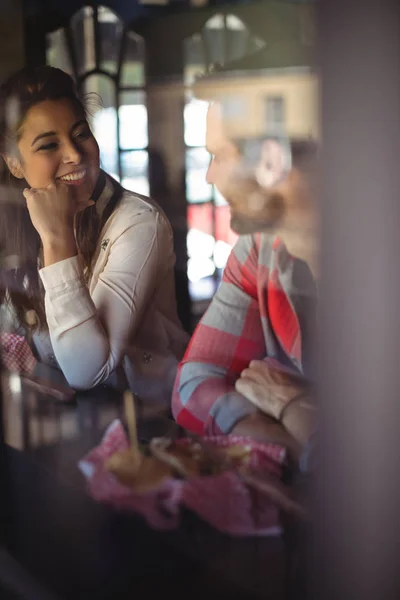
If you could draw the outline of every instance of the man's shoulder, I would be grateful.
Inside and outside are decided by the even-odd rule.
[[[253,299],[257,298],[259,278],[264,276],[263,273],[269,271],[273,265],[273,259],[274,245],[276,236],[264,234],[251,234],[247,235],[241,235],[233,248],[224,271],[222,282],[233,288],[231,293],[235,293],[240,290]],[[226,293],[225,287],[221,290]]]
[[[241,263],[245,262],[249,259],[256,263],[260,263],[265,264],[270,262],[273,252],[280,244],[279,238],[276,235],[262,232],[264,233],[258,233],[238,236],[239,237],[232,251],[234,255],[239,261]]]

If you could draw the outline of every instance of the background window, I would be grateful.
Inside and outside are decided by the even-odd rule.
[[[268,96],[266,100],[266,113],[265,117],[266,123],[266,131],[271,132],[282,133],[285,128],[285,100],[283,96]]]
[[[233,14],[217,13],[208,20],[201,31],[186,39],[184,45],[186,100],[184,111],[184,119],[186,154],[186,187],[188,230],[187,242],[189,291],[192,299],[193,313],[204,311],[205,305],[213,296],[220,282],[223,270],[237,236],[230,228],[230,210],[226,202],[216,189],[206,182],[206,174],[211,157],[205,148],[206,118],[209,103],[196,99],[193,95],[191,87],[197,78],[211,71],[215,64],[223,65],[228,62],[242,57],[263,47],[265,43],[259,38],[251,34],[245,23]],[[243,102],[234,98],[227,98],[227,106],[232,116],[243,113]]]
[[[65,70],[74,77],[87,107],[91,124],[100,148],[102,167],[126,188],[145,195],[149,194],[148,169],[148,127],[145,86],[144,51],[144,40],[133,32],[127,31],[118,16],[108,8],[103,6],[84,6],[72,18],[69,25],[48,35],[47,40],[47,63]]]

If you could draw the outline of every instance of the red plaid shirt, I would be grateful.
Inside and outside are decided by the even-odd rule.
[[[265,234],[239,237],[228,260],[220,287],[194,334],[178,370],[172,400],[172,410],[177,422],[187,429],[200,434],[228,433],[238,421],[256,410],[252,404],[235,390],[235,382],[241,372],[254,359],[274,358],[286,366],[302,371],[301,356],[302,343],[299,322],[291,296],[293,292],[292,277],[295,260],[288,254],[284,245],[277,239]]]

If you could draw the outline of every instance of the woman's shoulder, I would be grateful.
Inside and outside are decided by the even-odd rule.
[[[163,210],[155,201],[148,197],[123,188],[121,198],[108,223],[109,228],[117,234],[134,226],[142,224],[159,232],[166,232],[168,236],[172,234],[171,226]]]
[[[121,199],[118,207],[120,214],[122,214],[126,217],[135,217],[141,214],[149,216],[150,214],[157,220],[160,216],[163,220],[168,221],[166,216],[159,204],[149,197],[137,193],[129,190],[123,189]]]

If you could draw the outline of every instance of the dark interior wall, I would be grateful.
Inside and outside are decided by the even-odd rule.
[[[24,44],[23,21],[22,0],[0,0],[0,84],[14,71],[24,66],[25,62],[25,49]],[[2,160],[0,160],[0,182],[5,175],[6,168]]]
[[[22,7],[22,0],[0,0],[0,54],[1,58],[0,63],[0,83],[14,71],[20,68],[24,65],[25,58],[24,51],[23,18]]]

